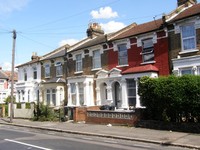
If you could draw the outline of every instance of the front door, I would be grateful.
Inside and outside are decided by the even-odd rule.
[[[122,100],[121,99],[121,88],[119,83],[117,82],[115,82],[114,85],[114,95],[115,107],[117,108],[121,107]]]

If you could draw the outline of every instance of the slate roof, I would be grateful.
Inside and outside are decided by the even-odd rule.
[[[154,20],[149,22],[137,25],[135,25],[131,27],[127,30],[124,32],[123,32],[117,36],[111,39],[111,40],[115,40],[122,39],[127,37],[136,36],[140,34],[145,34],[143,33],[151,32],[157,30],[161,28],[163,24],[163,20],[161,19],[157,19],[159,20]]]
[[[168,22],[173,22],[179,20],[190,17],[197,15],[199,15],[200,13],[200,3],[196,4],[188,8],[180,13],[175,17],[171,20]]]
[[[15,68],[18,68],[23,66],[32,64],[40,61],[40,59],[34,59],[36,60],[32,60],[22,64],[15,66]]]
[[[48,53],[42,56],[40,60],[42,61],[43,60],[47,60],[55,58],[61,57],[65,55],[66,51],[70,46],[67,44],[65,45],[64,45],[56,49],[55,50]]]
[[[82,44],[74,49],[72,50],[74,51],[82,49],[87,48],[98,45],[99,44],[105,43],[107,40],[107,35],[100,35],[96,37],[89,39],[91,38],[87,38],[88,40],[88,41]]]

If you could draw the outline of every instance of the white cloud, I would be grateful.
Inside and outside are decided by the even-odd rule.
[[[111,21],[105,24],[102,23],[100,24],[105,33],[109,33],[117,31],[125,27],[126,25],[124,23],[120,22]]]
[[[66,44],[72,45],[78,42],[80,40],[74,39],[64,39],[66,40],[61,40],[63,41],[59,42],[59,46],[62,46]]]
[[[104,7],[103,9],[103,7],[98,10],[100,11],[96,11],[94,10],[90,13],[94,20],[95,19],[106,19],[118,17],[118,13],[117,12],[113,12],[112,8],[110,7]]]
[[[10,13],[16,10],[20,10],[27,5],[30,0],[0,0],[0,14]]]
[[[4,70],[11,71],[12,65],[12,64],[8,62],[4,62],[2,65],[2,70]]]

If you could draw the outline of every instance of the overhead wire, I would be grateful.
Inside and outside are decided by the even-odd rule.
[[[118,2],[121,0],[115,0],[115,1],[108,3],[102,5],[91,9],[84,10],[75,14],[65,17],[57,19],[53,21],[49,21],[49,22],[38,25],[25,29],[26,30],[28,30],[40,27],[55,23],[68,19],[79,15],[92,10],[95,9],[97,9],[104,6],[113,4]]]

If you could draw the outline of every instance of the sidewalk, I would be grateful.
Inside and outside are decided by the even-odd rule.
[[[0,124],[11,125],[29,127],[33,128],[37,128],[45,130],[49,130],[53,131],[70,133],[77,134],[96,136],[115,138],[120,139],[146,142],[160,144],[164,144],[178,146],[183,147],[200,149],[200,134],[195,134],[179,132],[168,131],[164,131],[148,129],[131,127],[121,126],[109,126],[105,125],[87,124],[83,123],[61,122],[41,122],[33,121],[22,119],[13,119],[13,123],[9,123],[9,119],[5,118],[4,119],[0,119]]]

